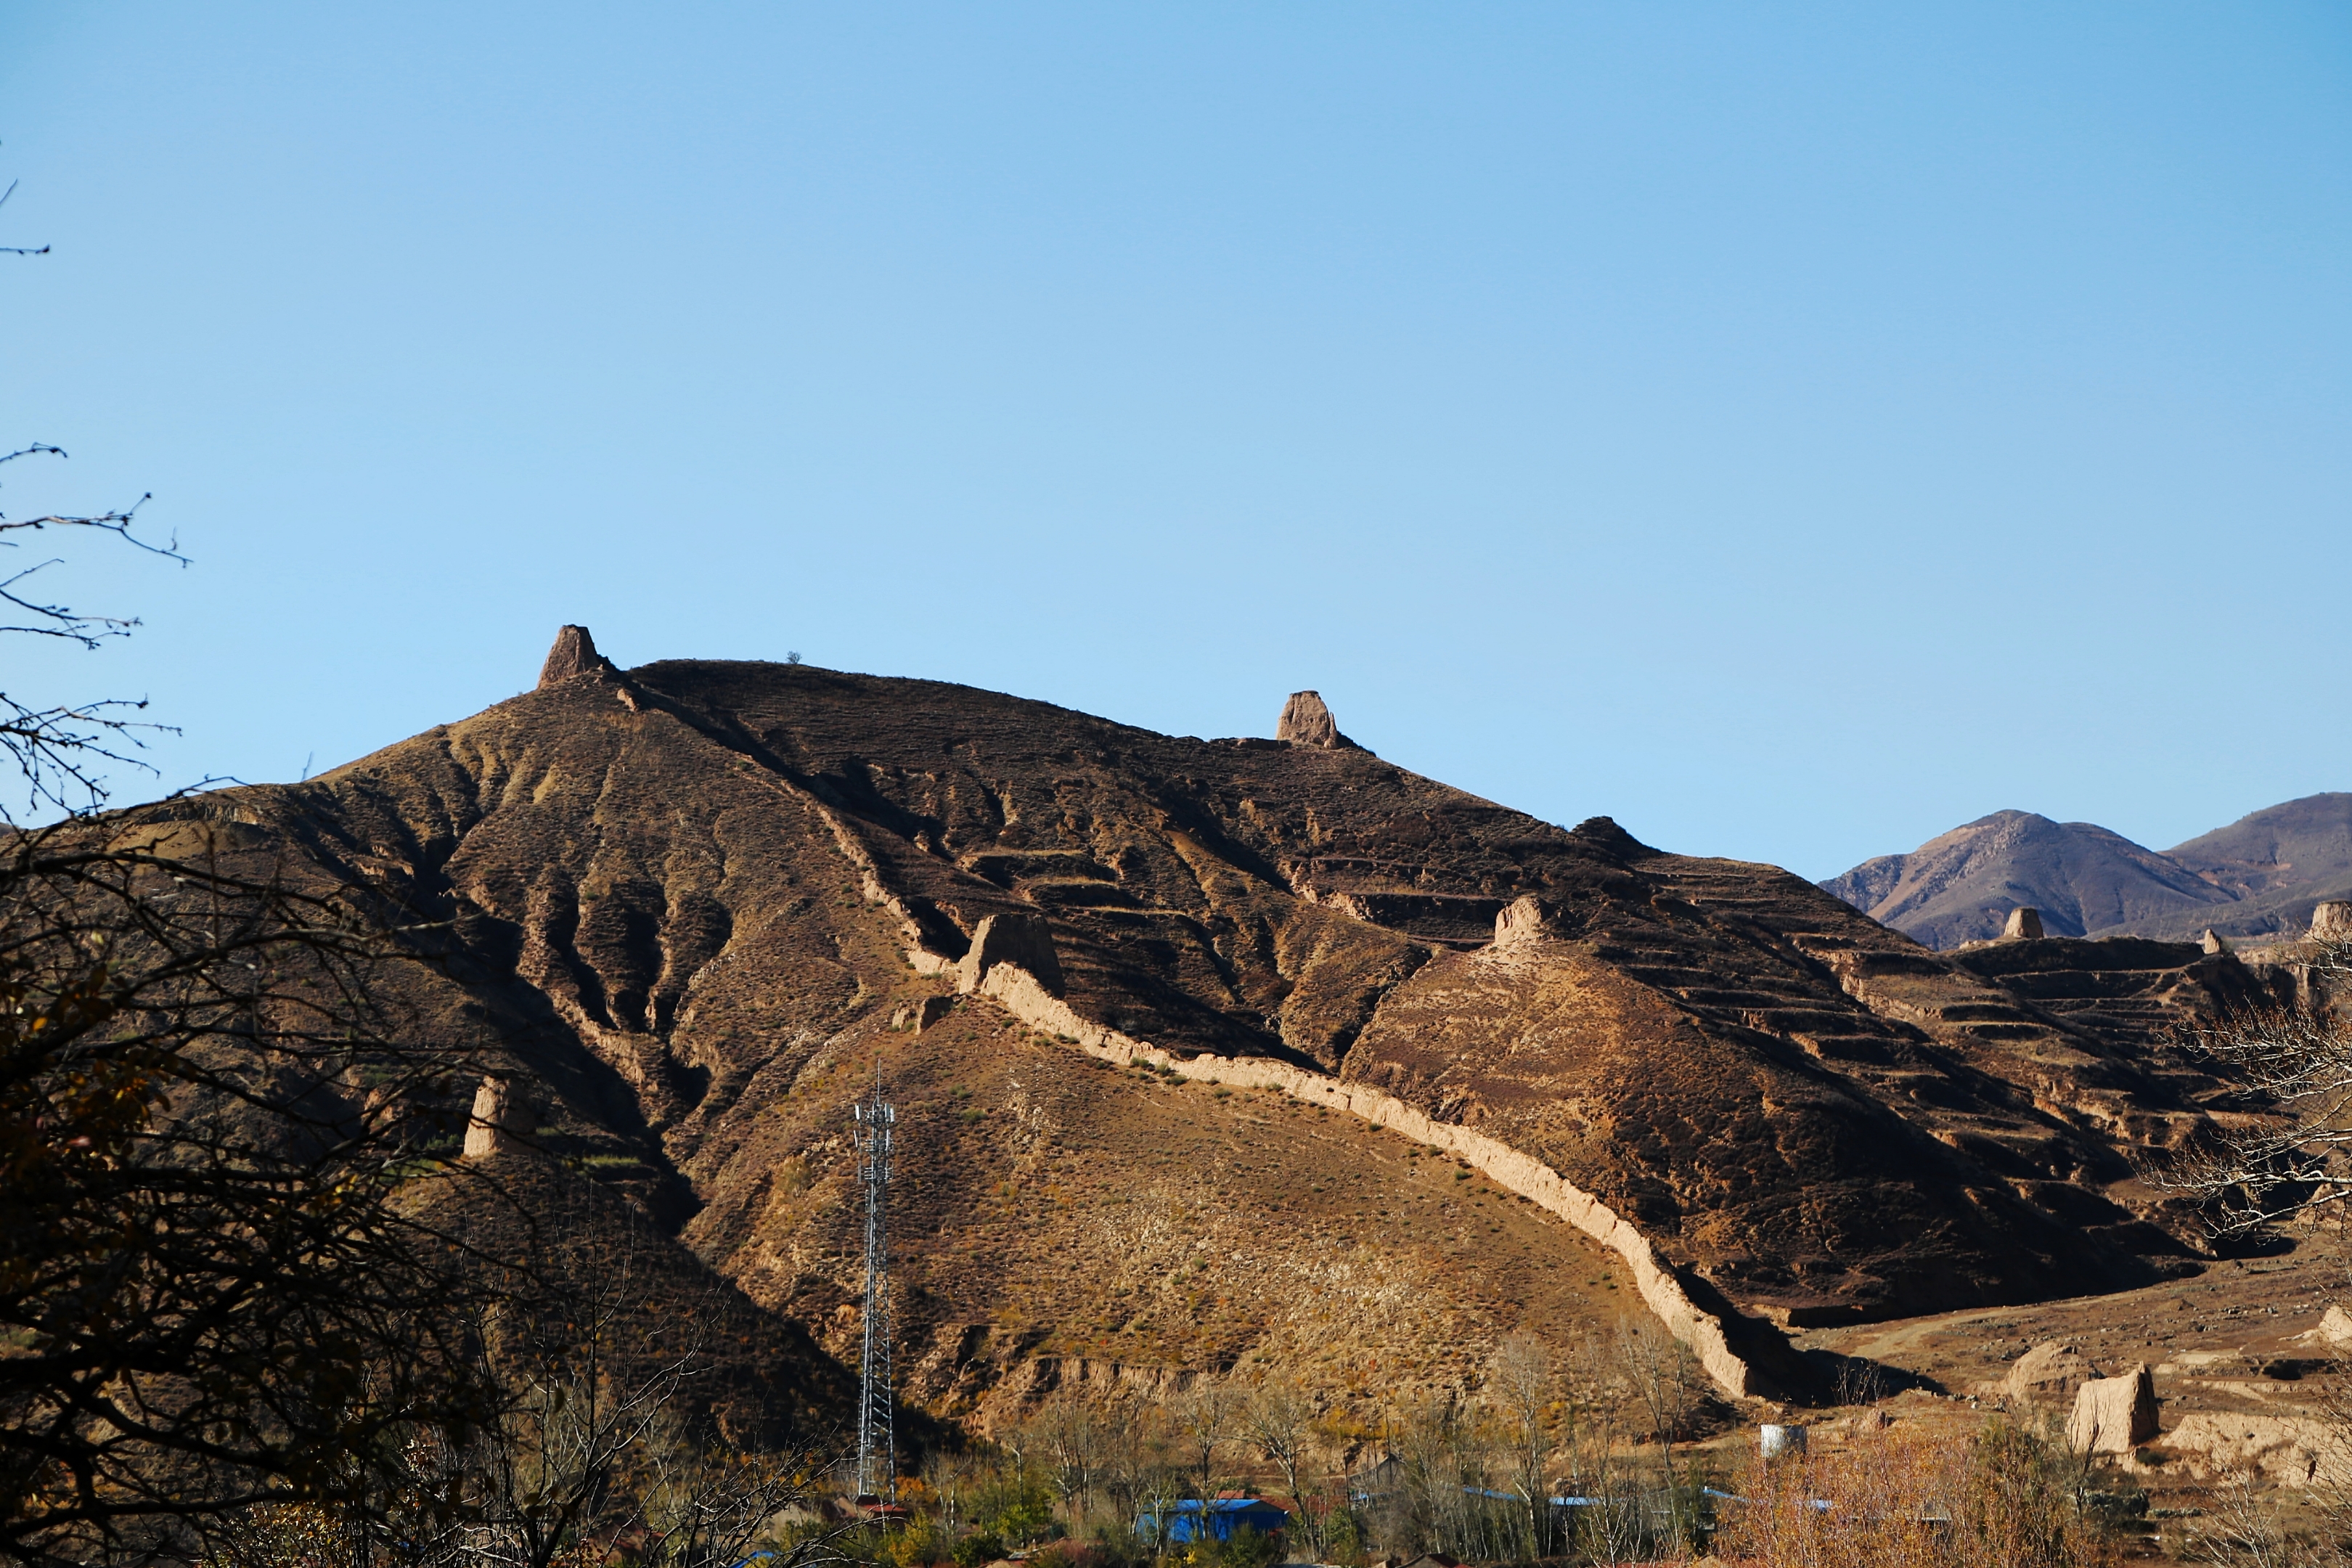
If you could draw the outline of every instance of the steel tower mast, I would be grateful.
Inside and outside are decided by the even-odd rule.
[[[879,1060],[871,1098],[853,1107],[853,1139],[858,1156],[865,1205],[865,1276],[856,1488],[859,1497],[896,1503],[895,1416],[891,1366],[891,1329],[887,1271],[886,1214],[887,1190],[891,1173],[896,1111],[882,1097]]]

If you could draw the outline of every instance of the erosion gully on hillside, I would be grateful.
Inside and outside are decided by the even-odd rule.
[[[891,1026],[924,998],[948,998],[982,920],[1042,917],[1070,1014],[1184,1062],[1258,1058],[1381,1094],[1530,1157],[1635,1229],[1680,1292],[1761,1344],[1775,1331],[2136,1289],[2197,1269],[2209,1249],[2195,1218],[2135,1178],[2133,1163],[2250,1110],[2168,1041],[2175,1024],[2264,984],[2230,957],[2164,943],[2024,942],[1939,956],[1776,868],[1661,853],[1600,817],[1567,831],[1407,772],[1346,741],[1317,703],[1295,705],[1286,740],[1176,738],[969,688],[779,665],[676,661],[616,671],[572,627],[537,689],[299,785],[235,788],[159,810],[203,823],[227,853],[362,878],[450,924],[446,963],[410,981],[416,1028],[502,1057],[544,1103],[537,1147],[576,1175],[632,1196],[694,1260],[837,1353],[856,1336],[846,1105],[876,1072],[906,1107],[902,1329],[914,1394],[942,1412],[986,1412],[1071,1378],[1164,1378],[1272,1359],[1328,1385],[1459,1382],[1516,1326],[1569,1337],[1637,1308],[1623,1257],[1454,1161],[1330,1110],[1098,1062],[974,994],[916,1034]],[[1781,1350],[1778,1392],[1803,1379]]]

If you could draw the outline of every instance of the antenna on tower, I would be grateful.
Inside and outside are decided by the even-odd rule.
[[[882,1096],[879,1058],[871,1098],[853,1106],[853,1134],[865,1195],[865,1274],[856,1489],[862,1502],[896,1503],[895,1423],[891,1368],[891,1331],[887,1258],[886,1199],[891,1172],[896,1110]]]

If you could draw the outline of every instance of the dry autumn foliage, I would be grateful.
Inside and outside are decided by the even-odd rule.
[[[1859,1434],[1848,1444],[1757,1464],[1738,1485],[1742,1502],[1727,1506],[1714,1548],[1721,1558],[1785,1568],[2093,1568],[2112,1560],[2109,1544],[2078,1510],[2072,1464],[2028,1432],[1997,1422],[1974,1436],[1909,1434],[1897,1429]]]

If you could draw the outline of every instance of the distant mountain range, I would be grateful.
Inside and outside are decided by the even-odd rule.
[[[2258,939],[2302,932],[2317,901],[2352,896],[2352,793],[2326,793],[2279,804],[2160,853],[2089,823],[2062,823],[2016,809],[1996,812],[1946,833],[1909,853],[1878,857],[1818,885],[1852,906],[1937,950],[1999,935],[2011,908],[2036,908],[2050,936],[2192,939],[2210,929],[2225,937]]]

